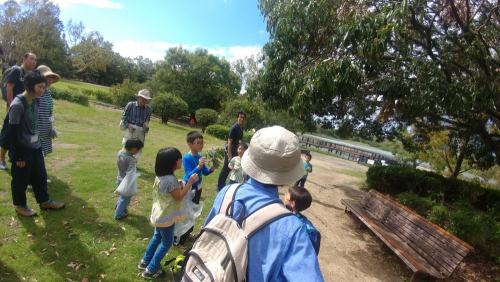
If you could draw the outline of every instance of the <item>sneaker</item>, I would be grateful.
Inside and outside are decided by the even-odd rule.
[[[141,260],[140,264],[138,266],[139,269],[142,270],[146,270],[146,269],[148,265],[148,263],[147,263],[142,260]]]
[[[153,279],[162,278],[166,276],[166,273],[162,270],[159,267],[157,270],[153,272],[149,272],[147,269],[142,273],[142,277],[146,279],[152,280]]]
[[[0,170],[6,170],[7,172],[8,168],[7,165],[5,161],[1,161],[3,162],[0,162]]]
[[[51,199],[47,202],[40,204],[39,203],[40,208],[45,210],[54,209],[54,210],[64,208],[65,206],[65,204],[63,203],[56,202]]]
[[[30,209],[27,205],[22,205],[24,206],[16,206],[15,209],[16,212],[26,217],[30,217],[38,215],[37,214],[37,213]]]

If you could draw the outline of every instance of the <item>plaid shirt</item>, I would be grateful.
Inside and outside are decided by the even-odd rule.
[[[147,104],[143,107],[138,106],[138,101],[132,101],[134,102],[129,102],[126,106],[124,111],[122,115],[122,120],[124,124],[128,127],[131,124],[135,125],[140,126],[142,127],[145,122],[149,122],[150,121],[151,111],[151,107]]]

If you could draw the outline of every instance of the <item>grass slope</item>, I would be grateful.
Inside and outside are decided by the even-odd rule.
[[[121,147],[123,132],[119,131],[118,126],[121,113],[100,108],[84,107],[64,101],[55,100],[55,125],[60,135],[54,142],[54,152],[45,159],[49,177],[52,181],[49,187],[49,194],[54,200],[66,203],[66,209],[58,211],[41,211],[36,203],[32,192],[27,191],[28,205],[38,213],[39,217],[29,218],[18,216],[14,211],[11,198],[10,185],[11,178],[8,172],[0,171],[0,276],[2,281],[81,281],[86,277],[91,281],[128,281],[141,280],[137,266],[153,233],[153,228],[149,222],[152,197],[151,189],[154,179],[154,164],[156,153],[160,148],[172,146],[178,148],[183,154],[189,151],[184,137],[191,129],[152,121],[143,155],[139,160],[140,176],[138,183],[139,193],[133,197],[129,210],[130,216],[122,221],[115,221],[113,217],[115,204],[118,196],[112,192],[116,189],[116,156]],[[216,195],[215,188],[220,169],[213,174],[203,178],[204,187],[202,199],[206,204],[203,215],[195,223],[195,233],[200,229]],[[222,146],[223,142],[205,134],[205,150]],[[182,253],[173,247],[165,258],[170,258]],[[183,178],[184,170],[176,171],[177,178]],[[5,107],[1,106],[0,116],[5,116]],[[165,281],[173,279],[170,274]]]
[[[101,91],[108,92],[109,87],[99,86],[72,80],[65,79],[61,79],[60,81],[54,84],[53,83],[53,87],[60,89],[69,90],[68,86],[78,87],[78,88],[91,90],[94,91]]]

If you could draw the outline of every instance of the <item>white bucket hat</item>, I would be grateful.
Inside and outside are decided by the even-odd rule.
[[[150,93],[147,89],[143,89],[138,92],[137,96],[144,98],[148,100],[149,100],[153,99],[150,97]]]
[[[242,158],[242,168],[249,176],[258,181],[265,184],[284,185],[293,183],[300,179],[305,173],[305,169],[301,157],[301,150],[299,140],[297,136],[284,128],[279,126],[274,126],[261,129],[256,132],[252,138],[248,150],[246,150]]]

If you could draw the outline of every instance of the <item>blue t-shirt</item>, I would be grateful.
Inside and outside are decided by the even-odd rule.
[[[305,168],[306,173],[303,175],[302,179],[307,179],[308,174],[311,172],[312,172],[312,168],[312,164],[309,163],[309,164],[304,161],[303,163]],[[309,173],[308,168],[310,168],[311,170]]]
[[[188,181],[190,176],[195,173],[199,175],[199,180],[191,185],[194,186],[198,186],[201,184],[202,180],[202,175],[206,176],[212,173],[212,171],[204,165],[200,171],[197,167],[199,162],[199,159],[203,157],[201,153],[198,153],[198,155],[192,155],[190,151],[189,153],[185,154],[182,160],[185,172],[185,175],[183,179],[186,183]]]

